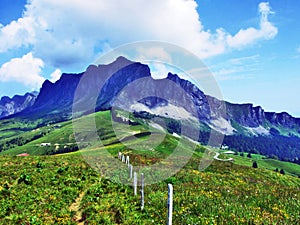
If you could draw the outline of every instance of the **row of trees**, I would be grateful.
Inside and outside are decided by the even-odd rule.
[[[279,173],[284,175],[285,173],[286,172],[282,169],[279,170],[277,167],[274,171],[276,172],[280,172]],[[258,168],[258,163],[255,161],[253,161],[252,167],[254,168]]]
[[[226,136],[224,139],[224,144],[237,151],[263,155],[271,158],[294,162],[300,164],[300,148],[299,150],[300,142],[300,138],[296,137],[289,137],[279,136],[275,137],[263,136],[250,137],[239,135],[235,135],[231,136]]]
[[[237,135],[233,135],[229,136],[225,136],[224,139],[223,144],[228,146],[232,149],[238,152],[244,152],[252,154],[260,154],[265,156],[269,158],[278,159],[283,161],[287,161],[295,163],[300,164],[300,138],[296,137],[274,136],[255,136],[249,137],[251,136]],[[199,142],[205,145],[207,144],[210,137],[210,132],[206,131],[201,131],[199,138]]]

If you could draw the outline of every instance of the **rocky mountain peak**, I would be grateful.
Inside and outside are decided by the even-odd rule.
[[[90,65],[84,73],[76,74],[62,74],[61,78],[54,83],[47,80],[43,84],[38,96],[32,97],[33,101],[18,99],[17,95],[13,100],[14,104],[4,105],[10,102],[11,98],[5,97],[1,98],[1,107],[0,115],[4,116],[22,111],[27,107],[27,109],[23,112],[29,116],[33,113],[39,113],[48,114],[54,113],[72,115],[72,105],[81,103],[83,112],[87,107],[89,112],[110,109],[113,104],[119,104],[130,109],[130,104],[141,104],[145,106],[139,108],[145,110],[148,106],[149,112],[157,107],[169,107],[168,110],[181,107],[187,112],[209,126],[213,129],[220,128],[219,131],[226,131],[225,134],[240,134],[240,132],[249,131],[250,134],[257,132],[260,134],[268,134],[269,130],[277,126],[281,126],[285,129],[293,129],[298,136],[300,129],[300,119],[295,118],[287,113],[279,113],[265,112],[262,107],[251,104],[235,104],[223,101],[216,98],[205,95],[196,85],[189,81],[181,78],[176,74],[168,73],[167,77],[163,79],[152,79],[149,67],[139,62],[133,62],[120,55],[113,63],[105,65]],[[174,82],[179,88],[174,88],[174,85],[168,85],[168,81]],[[145,80],[137,85],[131,85],[139,80]],[[128,88],[127,93],[123,93],[123,90]],[[18,105],[16,110],[12,105]],[[133,99],[141,95],[141,98]]]
[[[2,97],[0,101],[0,118],[4,118],[4,117],[8,116],[21,112],[27,108],[32,106],[34,103],[37,97],[38,93],[36,92],[30,92],[32,93],[27,93],[23,96],[20,95],[16,95],[11,98],[7,96]]]

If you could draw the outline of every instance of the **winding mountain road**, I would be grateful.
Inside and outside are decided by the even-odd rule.
[[[220,154],[219,152],[215,152],[217,153],[215,154],[214,159],[218,160],[219,161],[232,161],[235,159],[231,158],[227,159],[222,159],[218,158]]]

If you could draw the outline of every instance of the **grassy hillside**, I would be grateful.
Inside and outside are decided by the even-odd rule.
[[[65,149],[70,150],[75,144],[72,122],[65,122],[42,127],[25,130],[9,139],[5,138],[0,140],[28,140],[21,146],[15,146],[9,150],[0,153],[0,224],[166,224],[167,184],[171,182],[174,186],[174,212],[173,219],[175,224],[299,224],[300,198],[300,179],[294,176],[300,175],[300,165],[267,159],[259,155],[252,155],[252,159],[245,156],[220,154],[221,158],[234,157],[234,162],[227,162],[215,161],[204,171],[200,172],[198,168],[204,152],[207,147],[197,145],[194,154],[181,171],[165,180],[145,187],[145,209],[141,212],[139,196],[133,196],[133,187],[111,181],[123,179],[124,183],[132,183],[128,178],[128,170],[121,168],[108,179],[106,168],[101,163],[101,158],[106,150],[116,158],[119,151],[125,153],[130,156],[131,163],[135,166],[159,163],[177,149],[181,154],[179,160],[186,154],[191,154],[190,150],[193,146],[192,142],[164,132],[157,128],[150,128],[145,120],[135,119],[128,130],[125,124],[119,123],[113,128],[111,122],[111,112],[98,112],[96,116],[97,132],[103,144],[91,142],[82,150],[68,153],[48,156],[42,155],[59,153]],[[86,162],[90,160],[97,160],[98,168],[97,172]],[[172,162],[163,163],[166,170],[172,170]],[[30,153],[30,157],[16,157],[17,153]],[[276,168],[285,169],[286,175],[274,172]],[[257,169],[251,168],[254,160],[259,164]],[[159,144],[150,149],[156,139],[161,140]],[[50,147],[43,147],[40,143],[51,143]],[[83,137],[81,141],[84,145],[88,140]],[[154,177],[145,177],[146,182]],[[118,133],[117,138],[114,131]],[[82,122],[79,118],[78,123]]]
[[[10,149],[5,151],[0,152],[0,154],[13,156],[22,153],[26,152],[30,154],[37,155],[41,155],[54,154],[57,152],[61,151],[65,148],[68,148],[76,145],[72,121],[54,124],[41,127],[36,129],[32,129],[28,131],[13,135],[12,137],[0,139],[0,143],[12,143]],[[111,115],[109,111],[104,112],[99,112],[95,114],[87,116],[82,119],[76,120],[75,123],[85,123],[86,120],[95,116],[96,124],[97,128],[97,132],[101,140],[103,145],[110,145],[118,143],[120,137],[132,136],[132,132],[145,133],[149,131],[149,127],[137,123],[136,125],[130,127],[130,131],[127,129],[122,129],[127,125],[120,124],[116,127],[112,127],[111,119]],[[52,146],[41,146],[42,143],[50,143]],[[115,132],[119,130],[117,139]],[[145,140],[141,136],[141,141]],[[93,143],[88,143],[89,145],[93,145]],[[89,147],[95,147],[94,145]],[[95,143],[96,145],[100,143]]]
[[[1,120],[0,123],[1,126],[0,131],[0,149],[2,154],[9,154],[10,151],[12,155],[14,151],[10,149],[18,149],[23,146],[31,151],[35,154],[39,154],[41,155],[45,153],[44,151],[39,151],[33,150],[34,146],[39,145],[43,142],[48,140],[50,132],[52,134],[56,132],[60,129],[68,125],[71,127],[71,122],[66,122],[55,124],[49,125],[51,124],[44,125],[44,122],[41,120],[33,121],[35,122],[19,119],[11,119],[9,120]],[[67,127],[63,129],[68,130]],[[9,149],[8,152],[5,151]],[[16,154],[18,151],[16,150]]]
[[[216,161],[205,172],[199,172],[196,167],[200,159],[196,154],[185,168],[165,181],[145,187],[145,209],[140,211],[139,196],[133,196],[133,191],[131,187],[114,183],[92,170],[86,162],[78,155],[73,155],[17,157],[0,157],[0,213],[0,224],[79,224],[78,220],[88,224],[165,224],[167,212],[166,206],[167,198],[167,183],[174,183],[174,224],[295,224],[299,223],[300,198],[299,193],[300,179],[261,169],[255,169],[248,167]]]
[[[221,154],[221,158],[227,159],[229,158],[233,158],[234,160],[234,164],[245,166],[252,167],[254,161],[256,161],[258,165],[259,168],[267,169],[273,171],[277,169],[279,170],[283,169],[285,173],[296,177],[300,176],[300,165],[293,163],[281,161],[280,160],[270,159],[258,154],[251,154],[251,158],[248,158],[247,155],[249,153],[244,153],[244,156],[240,156],[240,152],[239,155],[237,155],[229,154],[231,155]]]
[[[17,140],[28,140],[28,143],[21,146],[17,146],[7,151],[0,152],[0,155],[7,155],[14,156],[18,154],[27,152],[32,155],[40,155],[53,154],[76,150],[76,144],[72,122],[68,121],[63,123],[53,124],[28,131],[15,136],[10,139]],[[102,144],[113,153],[117,154],[118,151],[127,150],[131,147],[143,149],[147,149],[152,145],[153,139],[149,140],[149,127],[140,119],[135,119],[138,123],[131,125],[129,131],[125,124],[116,124],[119,126],[112,127],[111,119],[111,115],[109,111],[95,113],[95,116],[97,123],[98,134]],[[233,155],[227,156],[227,158],[232,157],[234,158],[234,163],[239,165],[252,166],[253,161],[257,161],[259,168],[270,169],[268,170],[283,169],[287,174],[298,176],[300,175],[300,165],[292,163],[271,159],[264,159],[264,156],[252,154],[252,158],[247,158],[245,153],[244,157]],[[172,152],[173,147],[177,145],[177,138],[169,134],[167,134],[163,142],[152,151],[146,154],[151,157],[163,158]],[[97,151],[102,149],[99,143],[89,143],[83,152],[91,152],[97,154]],[[162,135],[162,131],[152,128],[152,132],[156,132],[157,140]],[[143,151],[134,151],[130,150],[129,152],[133,155],[145,154]],[[41,146],[41,143],[51,143],[51,146],[47,147]],[[134,139],[130,139],[134,134],[143,134]],[[120,137],[127,138],[121,144],[119,140]],[[94,115],[90,115],[84,118],[89,118]],[[116,130],[118,134],[117,138],[115,134]],[[73,154],[81,154],[80,152],[76,152]]]

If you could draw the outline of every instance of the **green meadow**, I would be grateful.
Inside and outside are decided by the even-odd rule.
[[[164,132],[158,129],[152,129],[150,133],[147,121],[139,119],[128,129],[122,123],[112,128],[110,112],[106,111],[87,116],[95,116],[96,128],[102,144],[91,142],[82,138],[83,149],[77,151],[74,133],[74,124],[70,121],[38,127],[32,126],[15,133],[11,136],[3,134],[0,144],[10,147],[0,153],[0,224],[166,224],[167,214],[168,183],[174,184],[174,203],[173,224],[298,224],[300,220],[300,178],[300,166],[295,164],[266,158],[260,155],[242,156],[221,154],[219,158],[233,158],[234,162],[223,162],[215,160],[203,171],[199,171],[198,167],[206,151],[217,151],[206,146],[196,145],[188,140]],[[156,183],[145,186],[145,208],[141,211],[139,194],[134,196],[130,180],[127,169],[123,167],[108,176],[105,166],[100,157],[108,153],[117,160],[117,156],[119,151],[129,156],[132,166],[149,166],[159,163],[165,163],[165,170],[171,170],[176,167],[170,162],[164,162],[175,150],[179,150],[179,161],[187,154],[191,156],[182,169],[166,179]],[[4,133],[9,134],[18,126],[26,127],[26,123],[19,121],[17,125],[7,122],[6,127],[1,128]],[[96,170],[88,163],[96,158],[99,166]],[[152,148],[152,141],[161,137],[161,142]],[[26,157],[19,157],[15,155],[25,152],[31,154]],[[284,175],[274,171],[276,168],[285,170]],[[257,162],[259,168],[252,168],[253,161]],[[42,143],[51,143],[51,146],[41,146]],[[114,134],[117,128],[118,137]],[[159,170],[155,175],[160,177]]]

